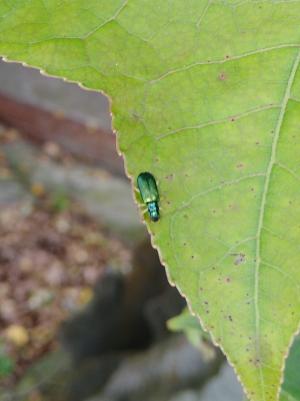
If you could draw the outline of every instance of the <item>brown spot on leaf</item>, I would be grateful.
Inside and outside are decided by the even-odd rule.
[[[171,174],[165,176],[165,180],[166,179],[170,181],[173,180],[174,176],[175,175],[171,173]]]
[[[142,120],[140,116],[137,112],[132,112],[132,116],[135,121],[141,121]]]
[[[235,258],[234,263],[235,265],[239,265],[245,263],[246,259],[246,255],[242,253],[238,253],[240,254],[235,254]]]
[[[221,73],[220,73],[218,78],[220,79],[218,80],[224,81],[228,79],[227,75],[223,72]]]

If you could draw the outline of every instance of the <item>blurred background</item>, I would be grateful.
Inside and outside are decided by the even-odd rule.
[[[243,401],[242,390],[233,372],[220,352],[212,346],[208,336],[201,332],[196,321],[185,312],[185,302],[174,288],[170,287],[156,252],[152,249],[145,227],[141,222],[128,180],[125,176],[122,159],[117,155],[107,99],[101,94],[83,90],[77,85],[41,75],[38,71],[17,64],[0,61],[0,401],[7,401],[220,401]]]

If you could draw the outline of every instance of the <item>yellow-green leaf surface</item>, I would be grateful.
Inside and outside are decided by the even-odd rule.
[[[233,365],[251,401],[277,401],[285,357],[300,321],[300,139],[300,2],[296,0],[87,0],[0,0],[0,53],[10,60],[18,60],[40,68],[48,73],[82,83],[86,87],[103,91],[110,96],[120,150],[124,154],[128,173],[135,180],[140,171],[149,171],[156,177],[161,195],[161,220],[156,223],[147,223],[168,270],[170,278],[187,298],[191,309],[201,318],[202,324],[222,348]]]
[[[299,374],[300,352],[300,338],[298,335],[295,339],[286,362],[286,368],[284,374],[284,379],[281,391],[280,397],[280,401],[300,401],[300,387]],[[201,326],[198,332],[201,333]]]

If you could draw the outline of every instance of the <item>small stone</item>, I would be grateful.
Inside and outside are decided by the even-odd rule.
[[[84,263],[88,261],[88,256],[89,258],[88,252],[84,249],[80,249],[80,248],[78,249],[74,249],[74,253],[73,254],[74,260],[78,263]]]
[[[54,262],[49,268],[45,274],[45,278],[47,282],[50,286],[56,286],[60,285],[64,282],[66,277],[64,269],[64,266],[59,262]]]
[[[61,150],[58,144],[53,142],[47,142],[44,146],[44,150],[47,155],[52,158],[57,158],[61,156]]]
[[[53,295],[49,290],[45,289],[40,289],[38,290],[32,294],[28,301],[28,308],[31,310],[35,310],[39,309],[49,303],[53,299]]]
[[[15,318],[17,314],[17,311],[15,303],[12,299],[4,299],[1,301],[0,310],[0,315],[3,320],[8,321],[13,321]]]

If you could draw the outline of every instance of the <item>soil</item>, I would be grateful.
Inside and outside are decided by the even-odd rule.
[[[83,211],[80,206],[64,196],[53,198],[47,197],[42,188],[30,188],[31,197],[0,206],[0,361],[4,354],[14,366],[9,373],[0,375],[0,387],[13,385],[23,374],[26,368],[47,352],[57,347],[57,331],[60,323],[74,312],[79,310],[93,298],[93,286],[107,266],[125,269],[130,265],[130,252],[120,241],[106,233],[104,229]],[[17,139],[20,134],[13,130],[4,130],[0,136],[0,193],[1,191],[1,180],[14,180],[13,174],[9,167],[1,148],[7,142]],[[68,157],[66,162],[62,151],[55,145],[47,144],[41,153],[41,157],[52,157],[68,163],[75,162]]]

